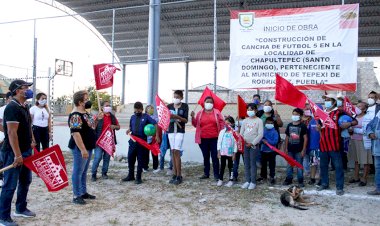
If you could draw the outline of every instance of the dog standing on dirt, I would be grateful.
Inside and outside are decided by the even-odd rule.
[[[301,210],[307,210],[309,209],[303,207],[301,206],[306,206],[315,205],[315,203],[306,201],[306,197],[302,197],[304,191],[298,186],[292,185],[294,186],[289,187],[281,196],[280,199],[282,204],[285,206],[293,207],[293,208]]]

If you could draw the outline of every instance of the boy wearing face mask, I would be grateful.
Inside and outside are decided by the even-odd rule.
[[[286,146],[285,153],[287,154],[298,162],[302,165],[303,163],[303,158],[306,153],[307,145],[308,141],[307,132],[307,127],[301,122],[301,118],[303,115],[303,109],[295,108],[292,113],[292,122],[288,124],[285,132],[286,136],[285,141],[285,148]],[[287,167],[287,176],[283,184],[284,185],[289,185],[293,183],[293,168],[289,164]],[[297,175],[298,183],[300,187],[304,187],[303,169],[297,168]]]
[[[267,165],[269,164],[270,177],[270,181],[269,181],[271,185],[275,184],[275,175],[276,157],[276,153],[269,148],[266,144],[262,143],[261,146],[261,179],[262,180],[267,178]],[[277,145],[279,139],[278,138],[279,136],[277,131],[274,127],[274,119],[271,117],[267,117],[269,118],[266,118],[264,131],[263,140],[261,141],[265,141],[269,143],[270,145],[275,146]]]
[[[112,114],[112,108],[110,105],[109,101],[104,101],[101,105],[103,111],[99,113],[98,118],[97,116],[96,136],[98,140],[99,138],[104,131],[110,127],[114,132],[114,139],[115,145],[117,144],[116,139],[116,135],[115,130],[119,130],[120,126],[118,121],[114,114]],[[97,179],[96,175],[99,164],[102,159],[103,159],[102,173],[102,179],[108,179],[108,170],[110,158],[111,157],[108,153],[98,146],[96,146],[94,153],[95,155],[94,160],[92,166],[92,175],[91,179],[92,181],[96,181]]]
[[[241,128],[240,133],[243,137],[245,142],[244,158],[245,172],[245,178],[246,182],[242,186],[241,188],[246,189],[251,189],[249,190],[255,189],[256,185],[256,181],[257,171],[256,161],[259,150],[259,144],[263,136],[263,123],[261,119],[256,116],[257,108],[257,104],[248,104],[247,114],[249,117],[244,120]]]

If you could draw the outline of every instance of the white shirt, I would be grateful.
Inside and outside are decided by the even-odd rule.
[[[32,116],[32,121],[34,126],[42,127],[46,127],[48,126],[48,122],[49,114],[46,108],[39,108],[38,106],[34,106],[30,108],[30,113]]]
[[[373,119],[375,117],[376,105],[377,104],[372,105],[374,106],[368,107],[367,111],[366,115],[367,114],[370,119]]]
[[[0,108],[0,119],[3,120],[4,112],[6,105],[5,105],[1,107]],[[5,137],[4,133],[0,131],[0,142],[2,142],[3,141]]]

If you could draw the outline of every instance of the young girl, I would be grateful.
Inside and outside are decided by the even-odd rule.
[[[257,155],[259,151],[259,143],[263,137],[263,123],[261,119],[256,116],[257,109],[257,105],[252,103],[248,105],[247,114],[249,117],[244,120],[241,128],[240,133],[243,137],[245,141],[244,159],[245,171],[245,176],[246,182],[242,186],[243,189],[255,189],[256,185],[256,178],[257,170],[256,161]]]
[[[235,158],[235,154],[237,151],[237,146],[233,136],[233,131],[235,121],[234,120],[231,116],[228,116],[225,120],[226,127],[222,130],[220,132],[218,138],[217,148],[218,152],[218,157],[221,161],[221,166],[219,174],[219,179],[217,183],[217,186],[222,186],[223,184],[223,177],[226,164],[226,160],[228,162],[229,176],[229,182],[225,185],[230,188],[233,184],[232,180],[233,158]]]

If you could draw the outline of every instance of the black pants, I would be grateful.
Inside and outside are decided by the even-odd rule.
[[[270,178],[274,178],[275,176],[276,158],[276,153],[274,152],[262,152],[261,162],[261,172],[260,176],[265,179],[266,177],[267,179],[267,167],[269,163]]]
[[[153,155],[153,153],[150,155],[152,156],[153,164],[153,170],[156,170],[158,168],[159,162],[158,155],[156,156]],[[145,158],[145,163],[144,168],[145,170],[149,169],[149,164],[150,160],[149,156],[149,152],[144,156]]]
[[[205,176],[209,176],[210,172],[210,156],[211,156],[213,167],[214,179],[219,179],[219,163],[217,147],[217,142],[218,138],[202,138],[201,140],[201,144],[199,144],[199,146],[202,152],[204,163],[204,174]]]
[[[149,150],[148,150],[142,146],[137,143],[132,141],[133,140],[129,140],[128,160],[129,174],[130,177],[134,177],[134,173],[136,160],[137,158],[138,165],[137,163],[137,168],[136,179],[141,179],[142,170],[146,163],[146,154],[148,153],[149,156]]]
[[[219,175],[219,179],[222,180],[223,180],[224,173],[226,165],[226,162],[228,162],[229,178],[231,181],[232,179],[232,177],[231,177],[233,170],[233,164],[232,157],[228,156],[221,156],[221,165]]]
[[[33,133],[36,143],[36,148],[39,152],[41,150],[40,146],[42,145],[42,150],[44,150],[49,147],[49,132],[48,127],[41,127],[33,125],[32,127]]]

